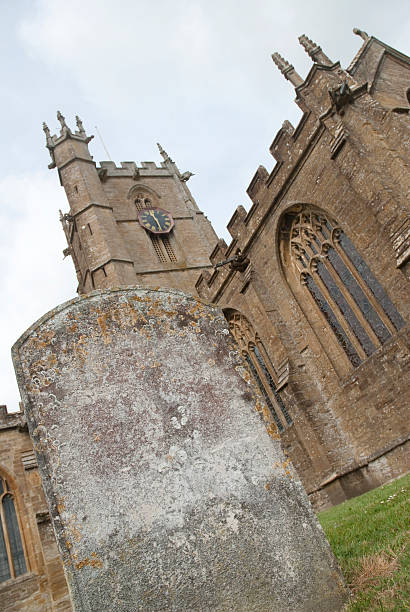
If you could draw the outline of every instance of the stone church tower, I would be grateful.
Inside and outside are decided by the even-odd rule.
[[[77,117],[77,131],[72,132],[59,111],[57,116],[61,124],[60,135],[52,136],[47,126],[43,125],[52,161],[50,168],[56,167],[71,210],[61,218],[68,244],[66,252],[72,256],[78,279],[78,292],[82,294],[97,289],[118,286],[170,287],[196,294],[195,283],[200,272],[212,267],[208,256],[218,240],[210,223],[198,207],[187,185],[191,172],[181,173],[169,155],[158,145],[163,161],[159,168],[152,162],[143,162],[140,168],[133,162],[123,162],[119,168],[112,162],[102,162],[98,168],[90,155],[88,144],[93,136],[86,136],[81,120]],[[151,224],[140,223],[141,212],[156,210]],[[158,213],[164,219],[169,218],[169,227],[158,227]]]

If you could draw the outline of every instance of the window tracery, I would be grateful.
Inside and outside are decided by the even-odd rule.
[[[281,396],[277,388],[278,384],[278,376],[258,335],[249,322],[244,316],[237,312],[231,312],[226,315],[228,320],[230,330],[239,346],[240,350],[246,361],[250,371],[272,415],[272,417],[279,431],[283,431],[288,426],[292,424],[292,420],[288,412]]]
[[[282,228],[282,258],[288,262],[300,284],[304,286],[327,322],[352,365],[356,367],[404,325],[404,321],[393,305],[388,296],[337,221],[319,210],[306,206],[299,206],[286,214]]]
[[[14,495],[6,479],[0,476],[0,583],[6,580],[17,577],[27,571],[26,563],[21,535],[16,511]]]

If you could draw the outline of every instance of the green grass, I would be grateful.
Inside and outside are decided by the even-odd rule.
[[[409,578],[410,570],[408,493],[410,486],[410,474],[395,481],[320,513],[318,517],[353,594],[353,598],[347,609],[351,612],[369,611],[401,611],[410,610],[410,599]]]

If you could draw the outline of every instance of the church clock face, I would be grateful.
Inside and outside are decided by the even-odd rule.
[[[160,208],[148,208],[139,212],[138,219],[140,224],[149,231],[156,234],[165,234],[170,232],[174,225],[174,221],[171,214],[165,210]]]

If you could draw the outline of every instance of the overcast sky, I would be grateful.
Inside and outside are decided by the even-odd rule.
[[[1,113],[0,236],[0,259],[2,282],[0,329],[0,404],[6,403],[10,411],[17,410],[19,398],[10,356],[10,346],[34,321],[56,305],[75,296],[76,280],[70,257],[63,261],[62,250],[67,246],[58,219],[58,209],[68,209],[56,170],[48,171],[49,155],[45,148],[41,122],[46,121],[54,134],[57,130],[56,109],[61,110],[73,128],[75,113],[80,115],[89,134],[98,126],[113,161],[161,161],[155,144],[158,140],[183,171],[190,170],[196,174],[188,183],[201,209],[208,215],[219,235],[229,240],[224,228],[238,203],[250,208],[245,191],[259,163],[271,170],[274,163],[267,150],[285,118],[296,125],[301,113],[293,102],[294,90],[273,65],[270,54],[278,50],[304,77],[312,64],[296,39],[303,32],[319,44],[330,58],[347,66],[363,41],[351,32],[355,25],[403,52],[409,53],[410,9],[407,0],[346,0],[337,3],[330,0],[174,0],[116,0],[0,0]],[[97,135],[89,147],[96,162],[108,158]]]

